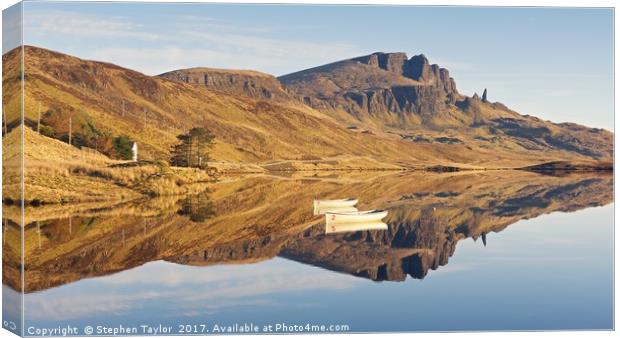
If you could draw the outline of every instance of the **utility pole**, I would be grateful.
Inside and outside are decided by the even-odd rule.
[[[3,112],[4,128],[4,134],[5,138],[8,133],[7,121],[6,116],[6,112],[4,108],[3,107]]]
[[[73,118],[69,117],[69,145],[71,145],[72,137],[72,119]]]
[[[188,147],[188,167],[191,167],[192,159],[192,154],[193,138],[190,133]]]
[[[188,169],[190,167],[191,151],[191,142],[187,144],[186,152],[187,158],[187,165]]]
[[[41,234],[40,225],[39,221],[36,222],[37,226],[38,243],[38,247],[40,250],[41,246]]]
[[[39,101],[38,106],[38,112],[37,129],[37,134],[40,134],[40,128],[41,112],[41,104]]]
[[[145,132],[150,139],[150,133],[147,128],[147,117],[148,111],[145,107],[144,112],[144,125],[143,127]]]

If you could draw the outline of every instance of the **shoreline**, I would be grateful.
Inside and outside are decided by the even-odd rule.
[[[543,174],[557,173],[560,174],[585,174],[590,173],[613,174],[613,166],[600,166],[570,165],[563,163],[562,165],[556,164],[553,166],[548,164],[515,168],[464,168],[445,166],[436,166],[420,168],[346,168],[341,169],[337,168],[297,169],[288,169],[257,171],[219,171],[215,180],[199,180],[189,182],[178,187],[179,188],[185,187],[188,189],[179,189],[177,193],[172,193],[160,195],[145,194],[138,191],[134,191],[139,194],[134,198],[88,199],[62,202],[48,201],[37,199],[28,200],[28,199],[23,200],[23,205],[27,207],[38,207],[46,205],[65,205],[75,203],[86,203],[107,202],[116,201],[121,203],[143,199],[166,196],[183,196],[193,191],[189,186],[203,185],[218,182],[222,176],[228,175],[232,176],[255,175],[285,174],[304,173],[370,173],[374,172],[409,173],[426,173],[433,174],[462,173],[488,172],[492,171],[499,172],[508,172],[512,171],[517,172],[527,172]],[[19,206],[21,199],[4,198],[1,203],[6,206]],[[304,177],[299,177],[299,179],[304,179]]]

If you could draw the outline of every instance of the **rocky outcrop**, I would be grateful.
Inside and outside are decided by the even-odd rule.
[[[530,116],[518,114],[501,103],[489,101],[488,91],[485,87],[481,96],[476,92],[471,96],[460,95],[447,69],[432,63],[422,54],[408,58],[405,53],[375,53],[333,63],[283,76],[279,78],[286,88],[305,103],[349,125],[357,123],[388,132],[393,129],[412,130],[440,131],[445,134],[448,129],[464,142],[457,143],[472,147],[471,135],[475,133],[480,141],[481,132],[486,139],[494,139],[495,143],[491,142],[481,145],[486,148],[502,144],[502,149],[527,152],[548,151],[569,153],[575,159],[610,160],[613,155],[613,134],[609,132],[572,124],[557,124]]]
[[[474,93],[472,97],[465,97],[461,100],[456,102],[456,106],[458,107],[465,112],[471,114],[477,114],[481,112],[482,102],[480,98],[477,93]]]
[[[283,76],[279,78],[281,82],[307,104],[319,109],[331,108],[343,109],[357,117],[367,114],[377,117],[385,114],[416,115],[413,120],[426,119],[439,112],[446,110],[460,98],[455,82],[450,76],[448,70],[430,63],[424,55],[416,55],[410,58],[404,53],[373,53],[373,54],[352,59]]]
[[[354,58],[352,60],[367,64],[381,69],[399,74],[403,73],[404,66],[407,61],[407,55],[404,53],[375,53],[370,55]]]
[[[177,70],[158,75],[161,77],[176,81],[206,86],[210,89],[223,92],[229,94],[245,96],[253,99],[270,100],[289,100],[291,97],[274,76],[254,71],[236,70],[230,70],[207,68],[192,68],[190,69]]]
[[[426,57],[422,54],[414,56],[408,59],[406,53],[379,53],[369,55],[352,59],[352,60],[372,66],[393,73],[398,76],[403,76],[420,82],[420,85],[431,85],[442,91],[446,95],[454,95],[458,94],[454,80],[449,75],[449,71],[434,64],[431,65]]]

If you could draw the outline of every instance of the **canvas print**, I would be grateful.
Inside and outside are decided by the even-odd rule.
[[[2,235],[3,328],[22,336],[58,336],[271,334],[466,331],[613,330],[613,318],[613,137],[614,105],[613,8],[511,7],[368,5],[337,5],[30,1],[3,10],[2,101]]]

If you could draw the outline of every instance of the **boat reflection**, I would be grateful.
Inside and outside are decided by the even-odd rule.
[[[328,234],[346,232],[353,232],[371,230],[388,230],[388,224],[378,221],[376,222],[369,222],[337,223],[325,224],[325,233]]]
[[[367,211],[363,211],[344,213],[326,213],[325,216],[326,222],[326,226],[336,225],[341,224],[359,224],[381,222],[381,220],[388,216],[388,212],[383,210],[369,210]]]
[[[388,215],[388,211],[378,210],[370,210],[360,211],[354,206],[358,203],[358,199],[348,199],[326,200],[313,200],[313,215],[325,215],[325,219],[326,231],[336,232],[347,231],[354,231],[374,229],[380,229],[384,228],[379,224],[383,224],[381,220]],[[351,230],[342,230],[336,231],[337,228],[342,229],[353,229]],[[360,230],[355,230],[357,228]]]

